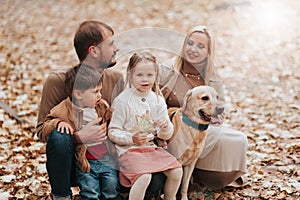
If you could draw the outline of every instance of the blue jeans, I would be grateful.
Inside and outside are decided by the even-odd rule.
[[[90,172],[88,173],[83,172],[78,168],[76,166],[76,172],[77,182],[80,188],[80,195],[82,200],[95,199],[95,200],[100,199],[106,200],[107,199],[119,199],[119,189],[118,172],[116,168],[115,162],[113,156],[107,155],[98,160],[89,160],[90,166]]]
[[[61,197],[67,196],[72,194],[71,186],[76,186],[75,181],[75,164],[74,149],[73,136],[68,134],[63,134],[57,131],[58,130],[53,130],[51,134],[48,139],[46,147],[46,154],[47,158],[46,165],[50,183],[51,187],[51,191],[53,195],[58,196],[63,196]],[[155,173],[148,188],[146,194],[151,194],[157,196],[163,187],[165,179],[164,174],[158,172],[157,175]]]
[[[63,134],[57,131],[58,130],[53,130],[51,134],[48,139],[46,147],[46,153],[47,159],[46,166],[48,174],[52,192],[52,194],[56,196],[60,196],[64,197],[72,194],[71,187],[73,180],[71,179],[75,179],[75,172],[74,151],[73,136],[68,134]]]

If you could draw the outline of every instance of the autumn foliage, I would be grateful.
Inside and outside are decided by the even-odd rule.
[[[48,199],[50,194],[50,187],[46,170],[45,144],[39,142],[34,134],[38,105],[44,80],[50,71],[74,66],[78,62],[72,44],[73,35],[80,22],[87,19],[94,19],[106,22],[112,26],[117,34],[134,28],[151,27],[167,28],[184,34],[190,27],[201,24],[211,27],[216,37],[216,51],[215,64],[219,69],[226,88],[226,121],[230,126],[247,134],[249,143],[247,169],[248,184],[241,188],[225,188],[221,190],[212,191],[201,185],[192,185],[190,192],[190,199],[298,199],[300,195],[300,75],[299,67],[300,61],[300,45],[300,1],[280,0],[269,1],[249,0],[175,1],[171,0],[145,1],[134,0],[99,1],[91,0],[86,1],[72,0],[26,1],[2,0],[0,10],[0,81],[0,199]],[[123,70],[126,65],[128,54],[120,55],[117,69]],[[171,56],[162,51],[151,50],[161,62]],[[135,40],[144,40],[142,35]],[[74,188],[75,193],[79,191]]]

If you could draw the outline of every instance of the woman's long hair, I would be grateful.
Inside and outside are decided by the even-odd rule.
[[[202,33],[206,35],[208,39],[208,54],[207,63],[204,70],[204,74],[202,74],[205,84],[208,85],[210,80],[211,81],[217,81],[221,80],[220,76],[219,76],[215,67],[213,63],[214,55],[214,37],[210,29],[205,26],[197,26],[192,28],[187,32],[181,52],[181,55],[178,55],[175,62],[174,67],[174,69],[179,73],[182,68],[184,59],[183,54],[184,56],[183,52],[188,40],[193,33],[198,32]]]

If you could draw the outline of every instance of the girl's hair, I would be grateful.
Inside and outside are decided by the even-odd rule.
[[[135,52],[130,58],[127,68],[126,78],[126,82],[125,86],[128,85],[131,87],[129,80],[129,77],[132,72],[137,65],[138,64],[142,62],[146,64],[147,63],[151,63],[154,65],[155,71],[155,76],[156,76],[154,84],[152,88],[152,92],[153,90],[156,94],[161,95],[161,92],[159,88],[158,79],[159,71],[159,67],[156,61],[156,57],[151,54],[152,53],[146,52]]]
[[[73,90],[80,90],[82,91],[97,87],[100,83],[101,75],[98,71],[91,67],[86,65],[79,65],[75,67],[74,67],[68,71],[67,70],[65,83],[68,89],[68,97],[72,97]]]
[[[88,49],[91,45],[96,46],[103,42],[104,38],[104,31],[107,30],[114,34],[114,32],[112,28],[108,25],[102,22],[96,21],[86,21],[81,23],[75,34],[73,44],[75,48],[78,57],[81,63],[82,62],[86,59],[86,58],[88,54]]]
[[[213,34],[211,30],[208,27],[204,26],[197,26],[192,28],[187,32],[183,45],[181,55],[178,55],[177,57],[174,65],[174,69],[179,73],[182,67],[184,58],[183,56],[183,52],[186,45],[190,37],[193,33],[198,32],[202,33],[206,35],[208,39],[208,53],[207,64],[206,64],[203,76],[206,85],[208,84],[210,80],[217,81],[215,80],[220,80],[220,77],[217,72],[216,68],[215,68],[213,63],[214,55],[214,47],[215,43]]]

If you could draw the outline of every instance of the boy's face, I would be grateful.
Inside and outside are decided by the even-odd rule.
[[[99,105],[102,96],[100,92],[101,87],[100,86],[96,86],[98,87],[88,89],[80,92],[81,93],[80,96],[82,97],[80,101],[81,107],[95,107],[98,103]]]

